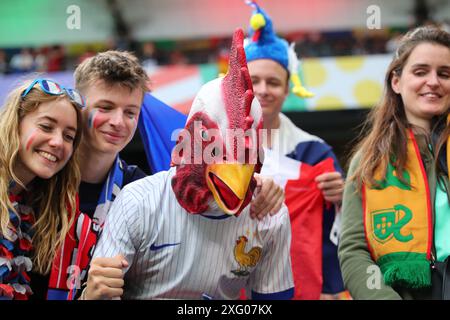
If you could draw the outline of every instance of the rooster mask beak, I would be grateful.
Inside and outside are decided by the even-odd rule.
[[[253,176],[255,165],[251,164],[225,163],[223,164],[213,164],[208,166],[206,170],[206,180],[208,187],[212,193],[217,204],[226,214],[233,215],[241,211],[244,201],[246,200],[251,180]]]

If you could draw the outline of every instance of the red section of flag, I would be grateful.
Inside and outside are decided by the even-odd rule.
[[[323,161],[314,166],[301,163],[299,173],[300,178],[296,180],[288,180],[285,189],[286,198],[285,202],[290,213],[292,234],[291,251],[292,266],[295,286],[295,294],[294,299],[301,300],[318,300],[321,294],[323,278],[322,277],[322,232],[323,210],[324,200],[322,194],[315,181],[315,177],[325,172],[329,172],[334,171],[333,161],[331,158]]]

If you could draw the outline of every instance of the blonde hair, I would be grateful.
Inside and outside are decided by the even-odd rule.
[[[377,186],[374,176],[376,169],[380,167],[382,176],[386,173],[387,165],[391,161],[399,175],[399,179],[405,183],[403,176],[407,158],[407,129],[412,127],[407,120],[401,96],[395,93],[392,88],[391,82],[394,75],[400,77],[404,67],[411,53],[419,44],[426,43],[438,44],[450,49],[450,34],[445,31],[433,26],[426,26],[417,28],[407,33],[402,39],[395,55],[387,70],[385,79],[383,99],[379,105],[372,109],[361,133],[370,131],[355,148],[354,153],[360,154],[360,162],[353,175],[349,179],[356,182],[357,190],[360,190],[363,184]],[[445,141],[447,141],[449,131],[447,126],[440,134],[436,149],[436,156],[441,151]],[[434,118],[433,123],[438,124],[445,120],[449,110],[444,114]]]
[[[55,252],[66,236],[75,216],[77,192],[81,178],[78,162],[78,154],[77,149],[81,139],[81,114],[79,108],[74,105],[77,115],[77,130],[73,146],[73,152],[72,156],[64,167],[50,179],[35,178],[32,184],[31,198],[26,199],[28,204],[39,209],[37,220],[33,226],[34,235],[32,239],[33,249],[33,269],[42,274],[46,274],[50,271]],[[41,103],[69,98],[64,94],[59,96],[46,94],[37,85],[29,92],[25,98],[21,98],[22,92],[27,88],[28,84],[17,88],[10,93],[0,113],[0,161],[0,234],[10,240],[11,226],[9,215],[10,211],[17,213],[9,199],[8,192],[10,182],[14,181],[25,187],[15,174],[13,169],[18,160],[20,143],[19,125],[24,116],[36,110]]]
[[[99,53],[92,57],[86,59],[77,67],[74,73],[76,87],[79,91],[83,92],[97,80],[102,80],[106,85],[111,86],[117,85],[128,88],[131,91],[138,88],[144,93],[148,91],[149,79],[147,74],[140,64],[138,59],[131,52],[110,50],[105,52]]]

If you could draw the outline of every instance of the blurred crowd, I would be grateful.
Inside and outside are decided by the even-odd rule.
[[[32,72],[52,72],[72,70],[85,59],[100,51],[119,48],[133,51],[140,59],[146,69],[152,68],[158,65],[196,64],[211,63],[226,63],[228,49],[231,38],[211,38],[209,39],[196,39],[176,41],[130,42],[127,47],[107,43],[94,45],[90,44],[71,46],[58,45],[35,48],[16,48],[0,49],[0,74]],[[283,35],[288,41],[296,43],[296,51],[301,58],[339,56],[384,54],[396,51],[398,41],[401,36],[409,27],[403,28],[385,28],[378,30],[371,30],[365,29],[346,31],[320,32],[295,32]],[[443,23],[442,27],[449,30],[449,24]]]

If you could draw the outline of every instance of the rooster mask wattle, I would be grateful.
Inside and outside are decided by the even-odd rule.
[[[228,72],[225,77],[216,79],[203,85],[194,100],[184,129],[180,132],[175,149],[172,154],[172,164],[176,166],[176,173],[172,180],[172,187],[178,201],[182,207],[190,213],[202,213],[209,209],[211,204],[214,200],[220,209],[230,215],[237,215],[248,205],[251,200],[256,184],[253,174],[260,171],[262,164],[262,152],[260,135],[263,127],[261,106],[254,97],[252,85],[247,66],[243,43],[244,35],[242,30],[238,28],[233,35]]]

